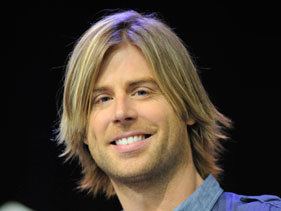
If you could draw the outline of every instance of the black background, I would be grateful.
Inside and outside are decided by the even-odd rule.
[[[8,201],[18,201],[36,210],[121,210],[117,200],[106,201],[102,196],[93,199],[85,193],[76,190],[76,183],[80,177],[80,168],[75,161],[63,164],[63,159],[58,157],[62,150],[52,139],[58,118],[57,114],[60,103],[62,80],[67,59],[76,40],[98,17],[116,9],[135,9],[140,12],[157,12],[162,19],[166,21],[185,42],[199,69],[202,81],[211,99],[219,110],[234,121],[234,129],[230,131],[231,139],[225,143],[226,150],[222,157],[221,164],[225,170],[221,185],[227,191],[250,195],[265,194],[280,195],[280,140],[280,59],[281,35],[279,31],[280,21],[278,6],[267,1],[266,5],[261,3],[246,4],[241,2],[222,3],[218,1],[210,3],[180,3],[172,2],[129,3],[125,1],[106,1],[98,3],[94,2],[86,4],[81,2],[75,4],[42,2],[35,4],[13,2],[1,8],[5,14],[2,18],[2,66],[1,74],[2,88],[2,117],[4,127],[1,139],[1,203]]]

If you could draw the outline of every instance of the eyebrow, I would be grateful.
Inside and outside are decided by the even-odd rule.
[[[158,85],[155,81],[154,79],[150,78],[144,78],[146,79],[141,79],[133,81],[130,81],[127,83],[129,88],[132,87],[138,86],[142,84],[147,84],[145,83],[151,84],[158,87]]]
[[[154,79],[150,78],[144,78],[142,79],[134,80],[126,82],[126,88],[127,86],[129,90],[130,89],[137,86],[144,84],[152,84],[154,86],[158,87],[158,85]],[[111,89],[109,88],[111,87],[105,86],[100,86],[102,87],[98,87],[93,90],[94,95],[96,93],[103,92]]]

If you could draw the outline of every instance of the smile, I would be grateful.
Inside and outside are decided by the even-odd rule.
[[[143,141],[151,136],[150,134],[145,134],[141,135],[137,135],[121,138],[117,140],[112,142],[111,144],[118,145],[127,145],[137,142]]]

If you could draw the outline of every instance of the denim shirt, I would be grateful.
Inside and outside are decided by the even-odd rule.
[[[240,195],[229,192],[224,192],[215,178],[210,174],[204,181],[202,185],[191,195],[184,201],[178,206],[173,211],[233,211],[269,211],[281,211],[281,200],[279,197],[271,195],[250,196]]]

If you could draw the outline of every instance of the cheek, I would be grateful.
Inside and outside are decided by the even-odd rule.
[[[147,104],[148,105],[143,105],[138,109],[138,113],[140,117],[143,117],[148,120],[152,122],[157,124],[157,125],[169,122],[169,118],[172,116],[174,116],[173,111],[167,102],[163,101],[156,101],[158,102]]]
[[[88,138],[93,139],[98,139],[105,131],[109,121],[110,121],[110,117],[108,114],[108,112],[104,112],[101,111],[97,112],[92,112],[89,119],[88,137]]]

